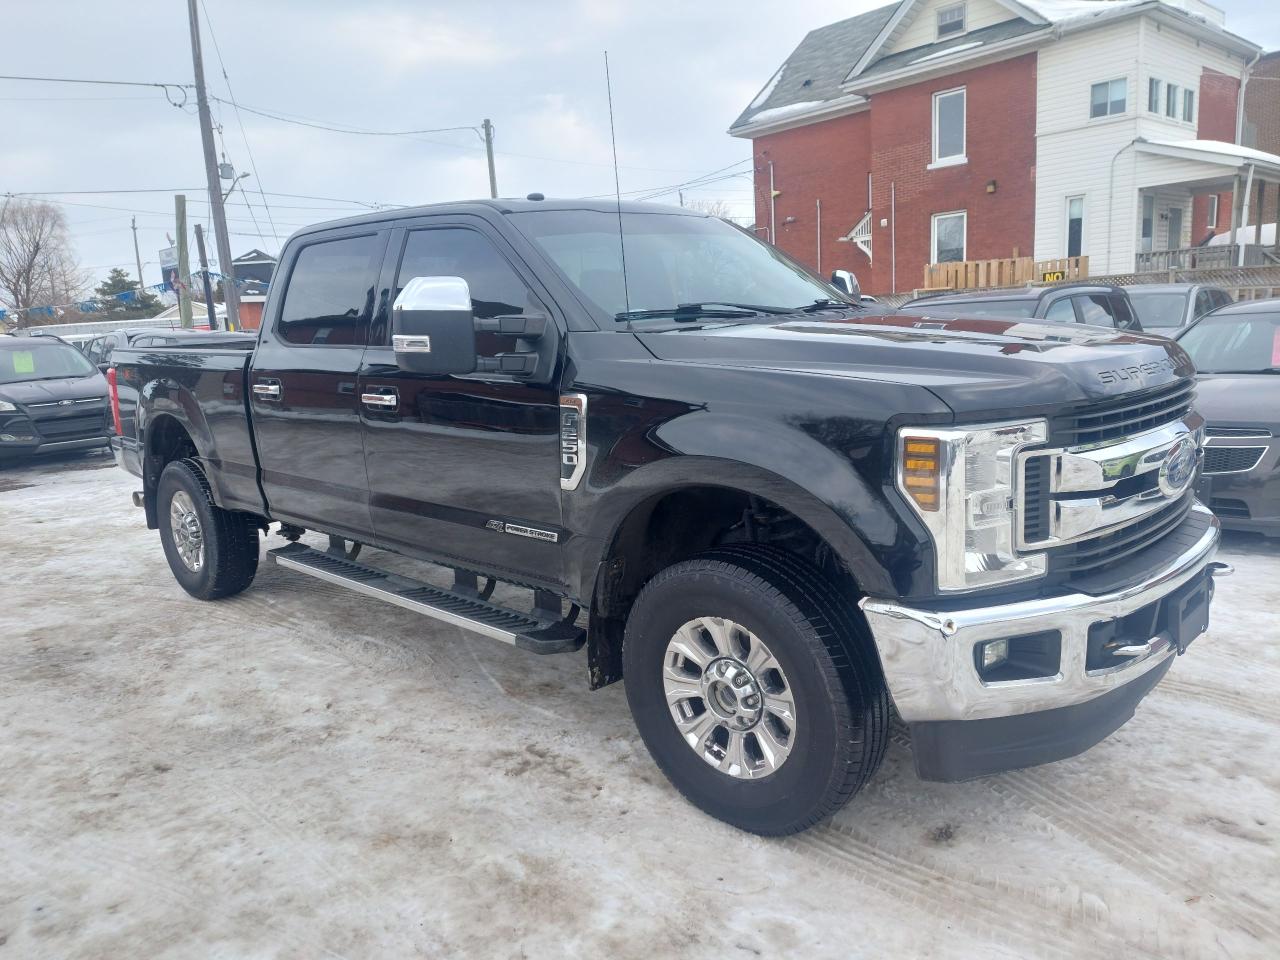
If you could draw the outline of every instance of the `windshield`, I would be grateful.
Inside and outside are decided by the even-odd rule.
[[[1158,327],[1180,327],[1183,322],[1187,301],[1186,295],[1178,293],[1145,293],[1136,291],[1131,288],[1129,292],[1130,300],[1143,328]]]
[[[19,349],[8,346],[0,350],[0,384],[45,379],[72,378],[87,377],[99,371],[75,348],[61,342],[47,341],[41,342],[38,338],[24,338],[25,341]]]
[[[810,276],[772,247],[717,218],[659,213],[624,213],[622,217],[627,287],[624,292],[617,212],[548,210],[514,213],[509,218],[550,259],[593,305],[610,318],[627,311],[670,310],[682,304],[733,305],[789,310],[813,304],[817,300],[846,300],[841,293]]]
[[[905,304],[901,311],[917,315],[927,315],[937,317],[978,317],[1031,318],[1035,312],[1036,300],[1022,299],[1006,300],[967,300],[960,302],[956,301],[932,304],[927,301]]]
[[[1240,313],[1206,317],[1185,331],[1178,339],[1179,344],[1186,350],[1201,373],[1268,373],[1280,370],[1280,310],[1266,313]]]

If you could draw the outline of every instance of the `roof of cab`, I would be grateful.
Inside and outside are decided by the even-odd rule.
[[[1212,315],[1219,316],[1230,314],[1273,313],[1280,312],[1280,298],[1268,298],[1264,299],[1245,300],[1226,305],[1215,310]]]
[[[646,214],[673,214],[704,218],[710,215],[695,210],[669,205],[625,201],[620,204],[615,199],[554,199],[532,200],[525,198],[498,198],[448,202],[417,206],[378,210],[352,217],[322,222],[305,227],[295,232],[295,236],[336,228],[369,224],[447,213],[466,214],[497,213],[502,214],[555,211],[585,211],[609,213]]]

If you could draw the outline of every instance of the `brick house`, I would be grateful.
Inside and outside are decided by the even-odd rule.
[[[814,270],[850,269],[869,293],[904,292],[920,286],[925,264],[1019,256],[1047,259],[1087,254],[1093,275],[1132,271],[1155,251],[1193,251],[1206,236],[1242,221],[1246,188],[1254,203],[1280,197],[1280,155],[1236,146],[1240,81],[1261,49],[1226,30],[1222,12],[1200,0],[904,0],[810,32],[728,130],[753,142],[757,230]]]

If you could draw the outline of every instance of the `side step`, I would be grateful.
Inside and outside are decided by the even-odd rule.
[[[297,543],[267,551],[267,556],[279,565],[486,636],[537,654],[573,652],[585,643],[585,630],[573,624],[579,608],[572,606],[568,617],[560,619],[516,611],[383,571]]]

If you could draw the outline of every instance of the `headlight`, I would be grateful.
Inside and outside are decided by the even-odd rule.
[[[12,403],[8,401],[0,399],[0,413],[9,412],[17,412],[18,408]]]
[[[929,531],[935,546],[938,588],[945,591],[969,589],[1029,579],[1043,575],[1047,570],[1045,554],[1019,554],[1014,547],[1015,499],[1016,494],[1015,455],[1022,447],[1047,441],[1047,422],[1040,420],[951,429],[905,428],[899,431],[897,485]]]

